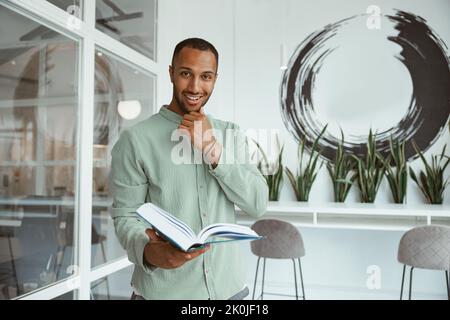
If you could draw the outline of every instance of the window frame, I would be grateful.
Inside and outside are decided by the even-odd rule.
[[[153,114],[157,111],[158,91],[158,83],[161,73],[161,69],[157,61],[159,48],[158,44],[159,34],[158,22],[159,11],[158,0],[155,0],[155,61],[96,29],[95,12],[96,1],[83,0],[82,16],[84,20],[78,20],[73,28],[69,23],[74,16],[44,0],[3,0],[1,5],[21,15],[57,31],[78,43],[78,62],[79,84],[77,126],[76,130],[77,142],[76,175],[75,218],[74,243],[76,243],[75,252],[75,262],[77,266],[74,275],[16,298],[18,300],[52,299],[71,291],[77,291],[77,300],[89,300],[91,283],[99,279],[132,265],[126,255],[94,268],[91,267],[91,236],[93,187],[92,183],[93,163],[94,109],[95,53],[98,48],[109,52],[124,61],[154,75],[154,79]]]

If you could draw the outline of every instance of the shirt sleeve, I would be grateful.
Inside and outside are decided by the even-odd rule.
[[[139,218],[135,210],[145,202],[148,190],[148,179],[142,167],[141,162],[136,144],[130,131],[126,130],[121,133],[119,139],[112,149],[111,154],[112,158],[110,176],[110,189],[113,197],[112,214],[116,234],[121,245],[127,252],[128,258],[131,262],[140,267],[147,273],[151,273],[155,268],[147,265],[144,259],[144,249],[149,241],[149,238],[145,231],[149,226]]]
[[[267,209],[268,199],[268,186],[266,181],[257,168],[256,164],[251,164],[249,152],[248,140],[241,131],[238,126],[233,124],[231,128],[233,132],[233,141],[227,140],[225,144],[222,143],[223,147],[219,162],[215,168],[209,165],[209,171],[216,179],[229,200],[235,204],[246,213],[254,217],[259,217],[263,215]],[[229,139],[230,135],[226,134],[226,139]]]

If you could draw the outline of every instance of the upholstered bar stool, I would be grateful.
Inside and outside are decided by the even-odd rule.
[[[258,257],[252,299],[255,299],[256,285],[260,260],[263,257],[263,269],[261,295],[256,299],[263,299],[264,293],[265,269],[266,259],[289,259],[293,262],[295,286],[295,296],[298,301],[299,296],[298,292],[296,267],[295,260],[297,260],[299,265],[300,277],[302,289],[303,299],[305,299],[305,294],[302,271],[300,258],[305,255],[305,250],[302,236],[296,227],[290,223],[275,219],[263,219],[254,223],[251,228],[260,235],[267,238],[251,242],[251,251]],[[278,294],[266,292],[267,294],[282,295]],[[285,295],[289,297],[294,295]]]
[[[409,299],[411,299],[412,284],[413,276],[413,269],[418,268],[445,271],[446,286],[448,298],[450,301],[450,285],[449,281],[450,259],[450,227],[437,225],[427,225],[413,228],[405,233],[400,240],[398,251],[398,261],[404,265],[401,285],[400,300],[402,299],[406,265],[410,266]]]

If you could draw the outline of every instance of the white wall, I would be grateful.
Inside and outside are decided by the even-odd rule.
[[[159,23],[158,60],[163,72],[159,82],[157,107],[170,102],[172,91],[168,70],[174,47],[180,41],[188,37],[203,37],[215,45],[220,55],[219,76],[214,93],[206,107],[206,112],[222,119],[235,121],[244,129],[258,129],[279,130],[281,139],[285,143],[284,164],[294,171],[297,167],[297,144],[285,128],[281,118],[279,93],[282,74],[280,68],[280,44],[285,43],[288,58],[297,45],[311,33],[322,28],[328,24],[353,15],[365,12],[371,1],[348,1],[337,6],[331,1],[324,0],[316,2],[286,0],[282,1],[266,0],[223,1],[217,0],[210,1],[200,0],[187,1],[170,0],[159,2]],[[422,1],[383,0],[377,2],[383,13],[392,13],[392,8],[398,8],[416,13],[424,17],[428,23],[446,43],[450,43],[450,24],[446,16],[450,8],[450,3],[445,0],[435,0],[425,5]],[[311,201],[332,201],[332,187],[325,167],[323,167],[318,176],[311,193]],[[410,180],[407,199],[409,203],[423,203],[424,199],[415,184]],[[377,196],[376,203],[392,202],[388,183],[384,180]],[[448,142],[450,136],[447,131],[436,144],[428,150],[427,155],[439,153],[444,143]],[[280,200],[296,200],[291,187],[285,178]],[[360,202],[357,188],[353,187],[349,195],[348,202]],[[414,169],[423,167],[419,159],[410,163]],[[447,189],[445,200],[446,205],[450,203],[450,189]],[[336,81],[346,81],[346,79],[336,79]],[[334,93],[330,87],[330,96]]]
[[[168,67],[175,44],[187,37],[203,37],[215,45],[220,53],[219,75],[214,94],[206,108],[206,112],[222,119],[235,121],[244,129],[255,128],[278,129],[285,144],[284,163],[295,171],[297,145],[284,127],[280,113],[279,92],[282,73],[280,69],[280,44],[285,43],[290,55],[298,44],[311,33],[330,23],[365,11],[374,2],[367,0],[354,0],[341,2],[337,6],[334,1],[254,0],[194,0],[190,1],[174,0],[159,1],[159,24],[158,55],[163,74],[159,81],[158,96],[158,105],[170,102],[172,90],[168,74]],[[303,228],[302,232],[305,242],[307,254],[303,261],[307,295],[311,298],[377,298],[398,299],[402,268],[396,259],[397,246],[402,232],[361,231]],[[428,23],[446,43],[450,45],[450,23],[447,16],[450,8],[448,0],[434,0],[426,3],[419,0],[380,0],[375,4],[381,7],[383,13],[395,8],[413,12],[424,17]],[[420,271],[415,273],[415,289],[419,298],[446,298],[443,272]],[[292,266],[289,262],[275,262],[269,267],[267,286],[291,293]],[[313,188],[310,200],[319,202],[332,201],[332,189],[326,169],[323,167]],[[367,269],[371,264],[380,266],[382,273],[382,289],[374,291],[366,289]],[[248,262],[248,283],[252,285],[256,260],[251,254],[248,246],[244,245],[244,261]],[[410,180],[408,196],[408,203],[421,203],[425,202],[415,186]],[[392,202],[386,180],[382,185],[376,203]],[[444,144],[450,141],[448,131],[429,151],[427,155],[439,152]],[[286,178],[280,200],[296,200]],[[347,202],[359,202],[357,188],[353,187]],[[446,192],[445,204],[450,204],[450,188]],[[420,161],[414,161],[412,167],[421,167]]]
[[[356,14],[364,13],[369,5],[374,4],[373,1],[346,1],[336,5],[331,1],[323,0],[314,2],[289,0],[275,1],[246,0],[236,2],[236,72],[236,102],[235,121],[245,129],[257,127],[268,129],[280,129],[281,139],[285,144],[284,163],[294,172],[297,167],[297,159],[296,155],[297,145],[283,125],[280,109],[280,85],[283,74],[280,68],[280,44],[285,43],[289,57],[298,45],[311,33],[322,28],[328,24]],[[385,0],[376,2],[383,12],[391,13],[392,7],[422,15],[446,43],[450,44],[450,24],[447,18],[450,7],[450,1],[431,1],[426,4],[422,1],[409,1]],[[327,170],[323,167],[312,189],[310,201],[332,201],[332,189]],[[424,201],[415,184],[410,181],[407,199],[409,203],[423,203]],[[375,203],[392,202],[388,184],[384,179]],[[448,131],[429,151],[427,155],[440,152],[442,145],[450,141]],[[296,200],[286,178],[280,200]],[[359,202],[358,190],[353,186],[347,202]],[[351,80],[336,76],[335,82],[346,82]],[[447,189],[445,203],[450,203],[450,189]],[[414,167],[421,167],[421,162],[416,160],[410,164]],[[328,94],[333,97],[333,87],[329,87]],[[368,131],[371,119],[366,119]],[[255,114],[258,120],[255,124]],[[357,119],[361,121],[361,117],[355,117]]]

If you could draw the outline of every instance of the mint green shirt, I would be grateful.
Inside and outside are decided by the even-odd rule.
[[[122,132],[119,139],[113,148],[110,181],[113,198],[112,213],[116,234],[129,259],[135,266],[132,278],[132,286],[147,299],[227,299],[241,290],[244,285],[245,273],[242,268],[239,242],[213,244],[207,252],[175,269],[151,268],[144,264],[143,258],[144,248],[149,240],[145,230],[150,227],[136,215],[135,210],[145,202],[151,202],[169,212],[185,222],[197,233],[206,226],[215,223],[236,223],[235,204],[245,213],[256,218],[264,214],[268,201],[268,189],[267,184],[255,165],[248,162],[239,161],[229,162],[230,159],[235,159],[243,151],[248,154],[248,143],[234,143],[226,137],[225,129],[239,130],[235,124],[207,117],[215,129],[224,134],[223,149],[218,165],[214,168],[203,162],[194,162],[194,155],[190,163],[176,164],[170,156],[180,141],[171,141],[172,134],[182,120],[181,116],[163,106],[158,113]],[[237,131],[240,138],[244,137],[241,132]]]

